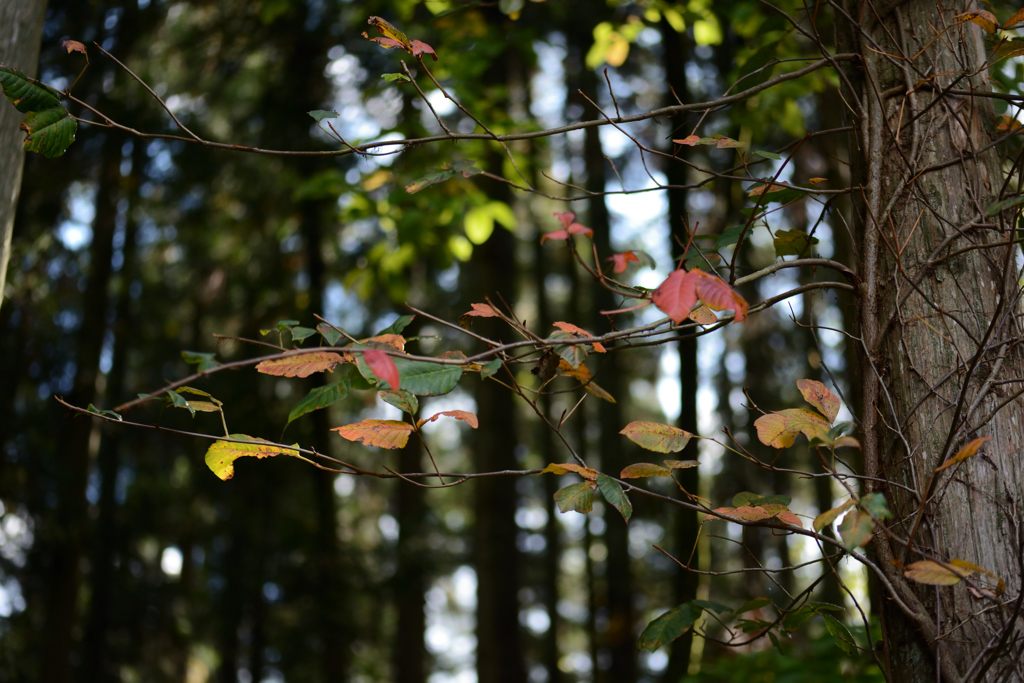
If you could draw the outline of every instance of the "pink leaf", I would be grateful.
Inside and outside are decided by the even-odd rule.
[[[576,214],[573,212],[554,212],[553,214],[560,222],[564,228],[568,228],[575,220]]]
[[[656,307],[670,317],[675,324],[679,324],[686,319],[697,300],[695,284],[693,273],[703,271],[693,271],[689,272],[679,269],[672,273],[653,293],[652,300]]]
[[[587,237],[591,237],[593,234],[593,230],[589,228],[578,223],[572,223],[568,228],[568,234],[581,234]]]
[[[474,429],[478,428],[479,424],[477,416],[471,412],[460,410],[451,410],[437,413],[429,418],[418,421],[418,427],[427,423],[435,421],[439,416],[446,416],[461,420],[465,422]]]
[[[543,234],[541,238],[541,244],[550,239],[555,239],[562,240],[569,239],[570,235],[565,229]]]
[[[400,387],[400,376],[397,367],[392,359],[382,350],[368,350],[363,353],[364,359],[372,372],[379,378],[387,382],[392,391],[397,391]]]
[[[696,294],[703,303],[713,310],[733,310],[735,314],[735,320],[740,323],[746,316],[748,308],[747,302],[732,289],[725,281],[718,277],[699,270],[693,270],[688,274],[695,278],[695,286]]]
[[[671,140],[675,143],[682,144],[690,146],[695,146],[699,144],[700,138],[696,135],[690,135],[683,139],[677,139]]]
[[[490,304],[473,303],[471,306],[472,310],[464,314],[465,316],[486,317],[498,317],[498,314]]]
[[[384,37],[374,37],[368,38],[370,41],[378,43],[382,47],[386,49],[396,48],[400,48],[404,50],[406,46],[401,42],[392,38]]]

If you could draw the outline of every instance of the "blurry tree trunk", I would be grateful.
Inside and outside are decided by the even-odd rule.
[[[984,31],[977,24],[957,22],[954,9],[940,10],[926,0],[891,5],[877,17],[868,2],[851,9],[860,20],[863,79],[858,90],[864,113],[856,122],[863,161],[861,218],[862,334],[866,352],[862,361],[865,474],[893,482],[886,487],[873,479],[871,489],[884,491],[894,516],[887,525],[897,537],[911,540],[911,549],[875,534],[878,563],[895,587],[900,602],[885,599],[882,614],[891,680],[909,683],[929,681],[1024,681],[1020,654],[1021,558],[1024,530],[1020,496],[1024,488],[1024,404],[1019,395],[1024,366],[1020,345],[1020,288],[1017,282],[1013,211],[989,213],[988,208],[1002,196],[1004,179],[997,150],[989,144],[996,133],[990,99],[938,92],[937,88],[988,92]],[[924,558],[962,559],[982,566],[1007,582],[1003,599],[973,597],[965,584],[941,588],[908,582],[890,560],[907,563]],[[992,437],[977,457],[932,476],[934,470],[968,442],[978,436]],[[936,76],[932,85],[908,95],[920,69]],[[905,121],[897,137],[898,116],[903,109]],[[883,53],[908,56],[903,61],[887,58]]]
[[[476,481],[474,500],[475,533],[474,540],[477,581],[477,680],[499,683],[521,683],[526,680],[522,640],[518,618],[518,596],[520,585],[520,559],[517,544],[518,529],[514,518],[518,502],[515,478],[487,477]],[[503,386],[492,380],[483,380],[477,391],[478,418],[482,427],[475,432],[476,469],[481,472],[514,469],[518,466],[515,452],[518,441],[515,396]],[[497,225],[488,241],[475,250],[471,267],[473,291],[490,298],[498,306],[503,300],[511,305],[515,302],[517,273],[514,235],[509,231]],[[512,198],[507,185],[480,182],[491,198],[510,203]],[[502,157],[492,153],[485,167],[493,173],[501,174]],[[495,339],[507,336],[507,331],[494,325],[489,331]],[[496,378],[505,383],[510,380],[502,371]]]
[[[689,55],[686,35],[676,31],[663,17],[660,26],[663,53],[662,59],[667,85],[671,90],[666,96],[664,104],[669,106],[690,100],[685,70]],[[695,338],[678,342],[680,397],[680,414],[676,425],[693,434],[698,433],[697,395],[699,377],[697,363],[698,344]],[[695,568],[700,565],[696,547],[699,523],[697,514],[687,511],[675,512],[674,529],[675,558]],[[672,255],[675,263],[680,258],[688,237],[684,229],[684,219],[687,214],[687,191],[679,189],[670,189],[667,193]],[[663,676],[666,681],[678,681],[688,672],[693,639],[692,630],[672,642],[669,663]],[[674,600],[677,605],[696,599],[699,575],[677,566],[673,580]],[[699,472],[697,468],[679,470],[674,476],[685,490],[694,495],[699,495]],[[668,163],[665,168],[666,181],[669,186],[684,185],[688,182],[686,166],[681,163]],[[685,137],[690,131],[681,132],[685,121],[681,119],[668,119],[668,125],[661,128],[669,146],[673,145],[670,139]],[[698,456],[697,441],[692,439],[678,458],[696,460]]]
[[[14,219],[20,190],[23,165],[23,135],[18,127],[25,115],[5,103],[0,108],[0,308],[3,303],[7,272],[11,251]],[[35,77],[39,58],[40,40],[47,4],[46,0],[0,0],[0,60],[0,64],[16,67],[30,76]]]
[[[425,498],[425,489],[400,481],[397,490],[397,520],[400,528],[397,547],[398,561],[397,571],[391,581],[397,610],[397,625],[393,650],[393,657],[396,683],[423,683],[427,676],[427,655],[424,639],[426,629],[425,598],[427,571],[431,553],[426,537],[428,509]],[[423,472],[423,444],[414,437],[400,453],[399,472]]]
[[[85,493],[89,465],[98,448],[98,424],[85,418],[68,416],[60,427],[62,431],[57,448],[55,469],[58,495],[55,515],[44,531],[44,540],[50,548],[50,570],[42,637],[39,652],[42,680],[54,683],[64,683],[71,680],[71,652],[78,605],[79,563],[83,550],[88,519]],[[86,406],[96,402],[100,357],[106,330],[106,316],[109,303],[109,287],[112,271],[113,242],[120,189],[121,137],[109,133],[104,140],[101,152],[95,216],[92,225],[92,239],[89,249],[89,271],[82,299],[82,322],[76,337],[75,374],[72,392],[65,399],[73,405]]]
[[[100,682],[116,679],[116,673],[109,658],[108,643],[110,624],[110,609],[115,571],[114,560],[118,545],[117,507],[116,494],[120,455],[123,439],[120,430],[107,428],[101,435],[98,457],[100,489],[89,577],[89,601],[81,650],[82,655],[81,680]],[[104,392],[115,401],[125,393],[126,375],[128,371],[128,352],[133,340],[131,283],[138,273],[136,241],[137,223],[133,214],[138,196],[138,183],[131,187],[129,208],[126,214],[122,265],[113,326],[114,342],[111,367]],[[143,145],[136,143],[133,148],[133,169],[138,169],[145,156]],[[187,553],[189,548],[183,547],[182,551]]]

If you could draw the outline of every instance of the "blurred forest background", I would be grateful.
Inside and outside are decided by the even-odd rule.
[[[654,288],[673,267],[685,216],[711,234],[741,221],[747,197],[737,183],[707,183],[684,164],[644,163],[630,139],[610,126],[515,144],[525,174],[552,196],[610,192],[568,204],[479,177],[455,179],[410,195],[405,185],[457,159],[514,179],[498,147],[480,142],[423,146],[397,156],[323,158],[253,155],[136,137],[82,124],[77,141],[61,159],[27,156],[0,330],[0,681],[403,681],[880,681],[873,659],[839,650],[818,617],[776,648],[764,638],[740,650],[686,637],[655,653],[636,650],[642,626],[668,608],[697,596],[733,606],[805,587],[820,574],[814,566],[776,575],[741,572],[713,578],[684,572],[652,543],[708,571],[742,570],[763,556],[777,568],[821,557],[803,538],[710,523],[697,539],[698,518],[639,499],[630,525],[600,503],[590,515],[558,514],[552,500],[558,477],[491,478],[440,491],[328,474],[291,459],[239,462],[235,479],[222,483],[205,468],[206,441],[74,418],[53,399],[107,408],[189,373],[182,349],[238,359],[262,350],[212,335],[255,338],[284,319],[314,327],[318,313],[361,339],[383,329],[412,304],[450,321],[486,297],[507,302],[542,335],[561,319],[601,334],[610,323],[596,312],[618,304],[571,263],[565,244],[538,240],[557,226],[552,211],[576,211],[602,253],[643,248],[657,259],[657,270],[639,270],[633,282]],[[101,44],[155,88],[183,123],[208,139],[274,149],[337,149],[305,112],[336,109],[338,131],[349,141],[419,136],[441,130],[413,88],[381,79],[412,59],[363,39],[368,16],[379,15],[436,49],[435,74],[476,116],[500,133],[600,117],[591,102],[626,114],[714,96],[770,61],[818,50],[756,0],[345,1],[341,0],[48,0],[38,74],[51,86],[68,87],[84,60],[59,48],[62,37]],[[755,453],[772,458],[753,436],[743,388],[763,410],[798,406],[797,378],[819,379],[850,396],[841,334],[808,332],[809,322],[841,330],[851,306],[834,295],[809,294],[706,338],[637,348],[591,364],[615,404],[588,398],[571,418],[577,446],[589,461],[611,471],[640,457],[618,430],[631,419],[654,419],[712,436],[727,428]],[[290,408],[322,379],[288,380],[245,371],[219,374],[200,387],[223,401],[230,431],[300,443],[370,468],[425,471],[425,455],[416,446],[392,453],[351,444],[328,430],[365,417],[395,417],[398,412],[364,391],[285,426]],[[431,410],[463,408],[480,415],[480,430],[436,423],[428,433],[443,470],[529,469],[568,458],[508,390],[470,375],[453,394],[428,401]],[[775,151],[807,132],[843,126],[833,76],[822,70],[703,120],[699,135],[719,133]],[[680,457],[701,459],[701,468],[684,471],[683,485],[719,506],[738,491],[789,495],[808,516],[833,507],[832,479],[765,474],[694,441]],[[174,124],[139,85],[95,49],[74,94],[138,131],[175,132]],[[808,199],[778,214],[778,226],[817,231],[814,253],[846,262],[850,237]],[[826,137],[801,145],[786,174],[796,182],[819,176],[843,188],[849,175],[837,143]],[[420,353],[475,349],[472,340],[418,317],[406,332]],[[633,124],[629,133],[660,150],[697,130],[697,117]],[[219,433],[218,416],[167,409],[162,426]],[[776,259],[773,242],[755,236],[738,263],[745,273]],[[699,147],[685,152],[693,163],[724,170],[736,162],[736,150]],[[780,274],[742,292],[753,303],[797,285],[800,276]],[[432,89],[429,100],[452,129],[470,133],[475,125]],[[849,607],[836,581],[825,579],[815,599]],[[548,400],[551,415],[572,407],[579,396],[563,393]],[[154,421],[161,406],[147,403],[129,416]],[[793,467],[814,468],[804,441],[797,450]],[[851,586],[867,596],[862,574],[844,565]],[[624,194],[656,186],[649,175],[677,189]],[[662,317],[650,308],[633,322]]]

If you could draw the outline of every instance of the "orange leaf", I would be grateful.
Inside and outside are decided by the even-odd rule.
[[[614,254],[605,260],[613,261],[614,265],[613,271],[617,274],[625,272],[628,262],[635,262],[639,263],[639,259],[637,257],[631,250],[627,252]]]
[[[668,425],[645,421],[633,421],[619,432],[644,449],[662,453],[669,453],[681,451],[692,438],[692,434],[678,428]]]
[[[1015,13],[1012,17],[1003,24],[1003,28],[1006,28],[1024,22],[1024,7]]]
[[[594,337],[590,333],[575,325],[567,322],[558,321],[553,323],[554,326],[579,338],[585,338]],[[606,349],[601,343],[596,342],[592,344],[595,352],[605,353]]]
[[[662,477],[671,475],[671,470],[655,464],[649,463],[634,463],[623,469],[619,478],[642,478],[656,476]]]
[[[384,351],[373,349],[369,350],[363,352],[364,359],[372,372],[379,378],[387,382],[391,390],[396,392],[400,387],[400,376],[397,367],[394,362]]]
[[[820,177],[816,177],[808,179],[808,182],[812,184],[817,184],[826,180],[826,178]]]
[[[992,436],[987,436],[974,439],[963,447],[955,456],[934,470],[937,472],[945,469],[974,456],[978,451],[981,445],[987,441],[991,440]]]
[[[370,16],[367,23],[375,27],[381,34],[398,43],[406,49],[410,44],[406,36],[394,26],[379,16]]]
[[[822,413],[830,423],[834,422],[840,407],[840,400],[822,383],[814,380],[802,379],[796,382],[798,388],[806,401]]]
[[[448,411],[443,411],[436,414],[427,419],[419,420],[417,424],[421,426],[427,423],[435,421],[440,416],[446,416],[461,420],[470,425],[473,429],[477,429],[479,425],[478,419],[476,415],[470,412],[461,410],[452,410]]]
[[[691,320],[705,326],[716,324],[718,321],[717,317],[707,306],[701,305],[691,311],[688,317]]]
[[[497,311],[489,304],[471,303],[472,310],[464,314],[465,316],[488,317],[498,317]]]
[[[404,351],[406,340],[402,335],[396,334],[386,334],[373,337],[360,341],[360,343],[376,342],[394,347],[397,351]]]
[[[339,354],[332,352],[312,352],[279,359],[266,360],[259,363],[256,367],[257,371],[264,374],[279,376],[304,378],[316,372],[332,371],[335,366],[344,360]]]
[[[974,9],[960,14],[955,17],[963,22],[972,22],[982,27],[988,34],[995,34],[999,27],[998,21],[994,14],[986,10]]]
[[[570,472],[574,472],[578,474],[586,480],[595,481],[599,473],[595,470],[572,463],[567,463],[557,464],[551,463],[540,473],[550,473],[560,475]]]
[[[733,310],[735,315],[735,321],[740,322],[745,318],[748,308],[747,302],[732,289],[725,281],[718,277],[707,273],[701,270],[692,270],[691,275],[697,279],[695,287],[697,296],[705,305],[714,310]]]
[[[765,183],[752,188],[748,193],[748,196],[752,197],[767,193],[772,193],[782,191],[792,186],[782,183]]]
[[[754,424],[760,441],[764,444],[776,448],[784,448],[792,446],[797,434],[802,433],[810,440],[816,437],[826,442],[830,425],[819,413],[805,409],[789,409],[764,415],[757,419]]]
[[[771,516],[764,508],[760,507],[740,506],[735,508],[727,507],[716,508],[713,512],[727,515],[748,521],[759,521],[771,518]],[[709,514],[704,518],[707,520],[721,520],[722,518],[716,515]]]
[[[690,135],[683,139],[673,139],[672,141],[675,143],[691,146],[695,146],[699,144],[700,138],[696,135]]]
[[[65,48],[69,54],[74,51],[86,54],[86,46],[82,43],[78,41],[70,39],[66,39],[61,42],[61,46]]]
[[[919,583],[930,585],[954,585],[975,572],[971,569],[948,566],[944,566],[937,562],[929,560],[921,560],[906,566],[904,573],[905,577]]]
[[[403,448],[407,443],[409,436],[414,430],[414,426],[403,421],[367,419],[360,422],[332,429],[348,440],[365,445],[389,449]]]

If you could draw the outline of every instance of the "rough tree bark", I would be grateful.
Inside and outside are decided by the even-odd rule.
[[[0,107],[0,307],[3,302],[8,264],[10,257],[14,218],[20,190],[24,155],[19,127],[24,114],[9,106]],[[46,0],[0,0],[0,27],[4,27],[0,34],[0,64],[15,66],[34,77],[39,58],[40,40],[47,4]]]
[[[1006,183],[996,148],[989,143],[999,135],[990,102],[983,27],[955,18],[972,6],[946,7],[927,0],[898,3],[847,3],[864,69],[851,93],[859,100],[856,143],[861,155],[861,255],[865,474],[888,482],[873,481],[871,488],[884,492],[894,514],[885,531],[874,536],[879,563],[895,590],[883,600],[882,614],[889,679],[895,681],[1024,681],[1021,653],[1022,493],[1024,486],[1021,379],[1024,374],[1016,245],[1008,244],[1015,218],[1012,211],[989,215],[989,208],[1008,188],[1018,192],[1018,182]],[[910,583],[897,566],[924,559],[947,561],[959,559],[981,565],[1007,583],[1003,595],[981,591],[981,574],[947,588]],[[978,456],[940,472],[934,471],[973,438],[991,437]]]

